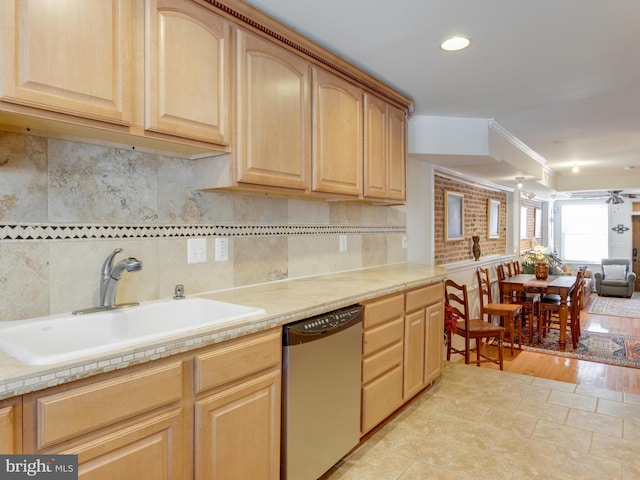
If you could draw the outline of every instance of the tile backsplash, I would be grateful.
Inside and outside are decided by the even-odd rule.
[[[107,255],[117,246],[124,250],[115,260],[127,256],[137,257],[145,263],[142,272],[123,274],[117,297],[118,302],[151,300],[171,296],[176,283],[184,283],[186,295],[284,279],[406,261],[406,250],[401,247],[406,228],[405,207],[376,206],[345,202],[329,202],[232,193],[199,191],[194,188],[193,160],[127,149],[0,131],[0,320],[14,320],[64,312],[97,304],[100,268]],[[187,264],[187,240],[194,237],[207,238],[207,263]],[[229,236],[229,262],[214,262],[213,252],[215,236]],[[339,252],[339,235],[347,235],[347,252]]]

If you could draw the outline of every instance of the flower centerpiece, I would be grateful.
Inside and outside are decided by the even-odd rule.
[[[540,267],[544,264],[548,267],[547,275],[563,275],[562,263],[561,258],[554,252],[548,254],[543,246],[536,246],[536,247],[524,253],[522,262],[521,263],[521,272],[527,274],[536,274],[544,269]]]
[[[451,336],[455,335],[457,323],[460,318],[453,307],[448,304],[445,305],[444,326],[444,335],[445,345],[449,343]]]

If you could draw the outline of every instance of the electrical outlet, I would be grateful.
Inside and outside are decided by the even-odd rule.
[[[207,260],[207,247],[206,238],[193,238],[187,240],[187,261],[189,264],[200,263],[205,263]]]
[[[340,235],[339,240],[339,252],[346,252],[347,250],[347,236],[345,235]]]
[[[217,237],[214,241],[215,247],[214,252],[215,252],[214,256],[216,262],[229,261],[229,246],[228,237]]]
[[[402,237],[402,247],[403,249],[407,249],[407,237],[408,236],[404,235]]]

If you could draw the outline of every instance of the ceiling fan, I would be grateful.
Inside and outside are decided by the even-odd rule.
[[[586,198],[602,198],[606,197],[605,203],[610,204],[616,205],[624,203],[623,197],[632,198],[630,199],[640,198],[640,194],[628,193],[623,193],[623,190],[612,190],[605,192],[589,192],[577,193],[571,197]]]
[[[624,203],[623,196],[629,198],[636,198],[639,196],[635,194],[628,194],[622,193],[622,190],[613,190],[608,192],[609,196],[605,202],[608,204],[620,204]]]

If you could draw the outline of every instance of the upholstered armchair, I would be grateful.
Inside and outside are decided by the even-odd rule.
[[[632,272],[631,263],[630,259],[602,259],[601,264],[602,268],[602,272],[595,272],[595,288],[598,295],[605,296],[619,296],[630,297],[633,295],[636,277],[636,273]]]

